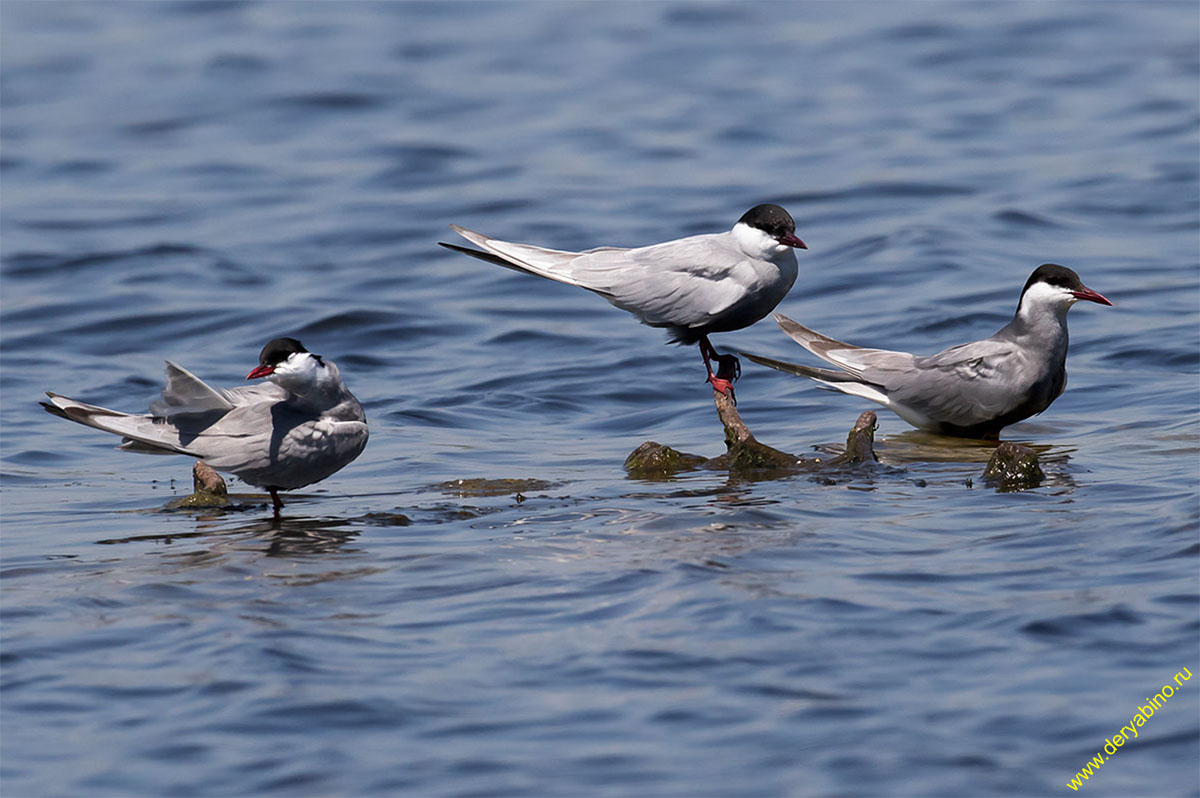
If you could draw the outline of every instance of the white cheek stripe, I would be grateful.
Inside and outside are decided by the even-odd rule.
[[[1030,287],[1021,298],[1019,313],[1022,317],[1028,317],[1032,314],[1041,314],[1062,306],[1068,307],[1078,300],[1069,289],[1053,286],[1047,283],[1039,282]]]

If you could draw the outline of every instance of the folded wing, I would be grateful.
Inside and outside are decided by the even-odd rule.
[[[743,253],[733,249],[725,234],[703,235],[636,249],[605,247],[579,252],[570,252],[500,241],[456,225],[450,227],[483,251],[447,244],[442,246],[494,263],[593,291],[652,326],[693,328],[704,325],[759,288],[762,277]]]
[[[1013,359],[1023,355],[1010,341],[994,338],[956,346],[929,357],[919,357],[903,352],[860,347],[830,338],[779,314],[775,314],[778,324],[791,338],[818,357],[835,366],[836,370],[811,367],[748,354],[753,361],[783,371],[805,376],[849,394],[861,396],[884,405],[920,428],[937,429],[940,424],[968,428],[990,422],[1014,412],[1028,393],[1028,386],[1016,385],[1014,376],[1028,372],[1014,366]]]

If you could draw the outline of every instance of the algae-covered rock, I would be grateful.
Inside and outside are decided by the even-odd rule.
[[[412,520],[407,515],[389,512],[371,512],[359,517],[361,521],[372,526],[389,527],[402,527],[412,525]]]
[[[173,500],[167,504],[168,509],[180,509],[226,507],[229,503],[226,483],[218,473],[202,461],[197,461],[193,467],[193,493],[188,496]]]
[[[773,477],[785,476],[798,468],[798,460],[796,456],[761,443],[753,435],[741,417],[733,397],[714,390],[714,400],[719,418],[722,422],[727,453],[705,463],[706,468],[728,468],[731,473],[742,475],[752,473],[758,476],[769,474]]]
[[[475,478],[446,481],[433,487],[437,490],[462,497],[486,497],[525,493],[545,490],[556,487],[557,483],[534,479],[492,479]]]
[[[171,510],[205,508],[218,508],[227,507],[230,503],[228,497],[214,494],[194,493],[184,497],[172,500],[165,506]]]
[[[1045,477],[1039,463],[1037,454],[1029,447],[1005,442],[998,446],[989,461],[983,473],[983,480],[989,484],[993,484],[1002,492],[1022,490],[1039,486]]]
[[[731,393],[723,393],[714,389],[713,396],[719,418],[723,427],[726,453],[711,459],[683,453],[653,441],[644,442],[625,460],[625,467],[630,477],[637,479],[660,479],[669,477],[681,471],[699,468],[707,470],[727,470],[734,478],[753,480],[785,478],[800,473],[809,473],[831,466],[877,462],[873,447],[877,418],[873,411],[867,411],[860,415],[848,437],[845,453],[825,463],[779,450],[758,441],[743,420]]]
[[[845,452],[832,460],[832,464],[836,465],[870,463],[877,463],[878,459],[873,449],[874,433],[878,426],[876,412],[868,410],[861,414],[848,434]]]
[[[794,469],[798,463],[797,456],[773,448],[760,442],[752,436],[750,438],[735,443],[731,446],[727,455],[730,472],[755,470],[756,471],[766,470],[777,471]]]
[[[703,465],[706,459],[700,456],[681,452],[653,441],[648,441],[642,444],[627,457],[624,466],[629,476],[639,479],[659,479],[669,477],[681,471],[692,470]]]

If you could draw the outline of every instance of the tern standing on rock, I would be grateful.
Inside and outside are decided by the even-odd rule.
[[[600,247],[579,252],[563,251],[498,240],[456,225],[450,227],[480,250],[443,243],[444,247],[509,268],[591,290],[620,308],[635,314],[644,324],[667,329],[673,342],[699,345],[710,383],[721,393],[729,392],[741,369],[736,357],[718,354],[708,339],[708,334],[737,330],[758,322],[774,309],[793,285],[798,269],[794,248],[808,248],[796,235],[793,218],[779,205],[761,204],[746,212],[729,232],[699,235],[639,248]],[[713,359],[719,364],[717,374],[712,371]]]
[[[167,361],[168,382],[161,399],[152,403],[149,414],[131,415],[87,404],[48,391],[50,401],[40,403],[49,413],[123,437],[121,449],[146,453],[177,453],[199,458],[216,470],[230,472],[250,484],[269,491],[276,514],[283,505],[277,491],[297,488],[323,480],[357,458],[369,440],[363,407],[341,380],[337,365],[307,351],[295,338],[280,338],[270,341],[260,352],[259,364],[246,379],[265,378],[267,383],[226,389],[213,388],[176,364]]]
[[[1110,306],[1112,302],[1085,286],[1073,270],[1056,264],[1038,266],[1026,282],[1013,320],[990,338],[953,347],[926,358],[903,352],[863,348],[831,339],[779,314],[775,317],[781,328],[800,345],[840,370],[833,370],[794,364],[745,353],[752,361],[783,371],[806,376],[832,388],[878,402],[918,429],[946,435],[971,438],[997,438],[1002,428],[1044,411],[1064,390],[1066,383],[1065,362],[1068,348],[1067,311],[1080,299]]]

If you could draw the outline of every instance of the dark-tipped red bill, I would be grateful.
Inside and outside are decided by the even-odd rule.
[[[1091,301],[1104,305],[1112,306],[1114,304],[1101,294],[1084,286],[1083,290],[1070,292],[1077,299]]]
[[[794,248],[807,249],[806,245],[803,241],[793,234],[786,234],[777,239],[779,243],[787,245]]]

